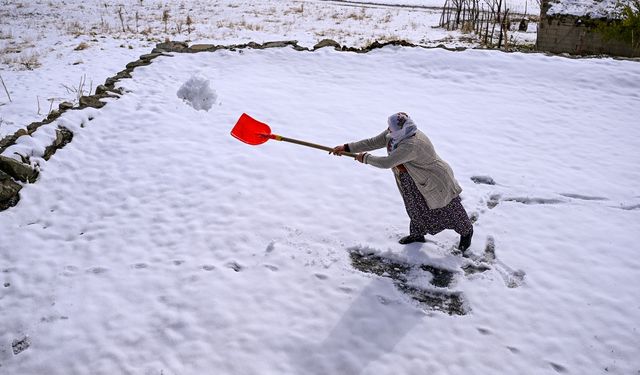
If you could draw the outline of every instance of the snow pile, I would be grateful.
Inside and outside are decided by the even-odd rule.
[[[209,111],[215,102],[216,102],[217,96],[216,92],[210,87],[210,83],[208,79],[200,75],[194,75],[181,86],[177,93],[177,96],[182,99],[196,110],[202,110]]]
[[[613,16],[617,13],[616,8],[616,4],[620,3],[622,5],[630,1],[610,0],[555,0],[546,14],[551,15],[555,15],[560,14],[580,16],[588,16],[592,18],[604,18]]]

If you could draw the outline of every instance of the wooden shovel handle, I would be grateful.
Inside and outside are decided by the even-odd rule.
[[[318,149],[331,152],[333,148],[304,141],[286,137],[274,134],[270,134],[269,138],[280,141],[283,141],[300,145]],[[347,152],[343,152],[341,155],[347,156],[355,159],[357,155],[353,153]]]

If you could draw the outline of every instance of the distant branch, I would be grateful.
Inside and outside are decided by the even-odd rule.
[[[12,100],[10,96],[9,92],[1,75],[0,76],[0,80],[8,97],[9,101],[12,102]]]

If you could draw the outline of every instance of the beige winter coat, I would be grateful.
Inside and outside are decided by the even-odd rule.
[[[367,154],[364,159],[364,163],[380,168],[389,169],[402,163],[424,197],[430,209],[442,208],[461,193],[462,189],[456,180],[450,166],[437,155],[431,142],[425,134],[418,130],[415,135],[399,142],[396,149],[388,156],[380,157]],[[348,144],[349,150],[354,153],[364,152],[387,147],[389,130],[387,130],[372,138]],[[394,167],[394,175],[399,188],[398,172]]]

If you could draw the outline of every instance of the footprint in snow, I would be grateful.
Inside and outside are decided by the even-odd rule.
[[[484,252],[481,257],[468,252],[462,255],[475,263],[463,266],[463,269],[467,275],[485,271],[491,269],[490,264],[497,271],[508,288],[516,288],[523,285],[526,274],[524,270],[514,270],[496,257],[496,246],[494,236],[488,236]]]
[[[313,275],[320,280],[327,280],[328,278],[328,276],[323,274],[317,273]]]
[[[279,268],[273,265],[267,264],[265,264],[264,267],[272,271],[274,271],[274,272],[279,270]]]
[[[551,362],[549,362],[549,363],[553,369],[554,370],[558,373],[565,373],[568,371],[567,368],[561,365]]]
[[[275,247],[275,241],[271,241],[267,246],[265,250],[266,253],[270,253],[274,251]]]
[[[21,337],[23,338],[13,340],[12,345],[13,355],[17,355],[29,348],[30,344],[30,340],[28,336]]]
[[[202,268],[203,270],[208,271],[212,271],[216,268],[212,265],[203,265]]]
[[[67,276],[72,276],[76,274],[78,270],[78,267],[72,265],[68,265],[64,267],[64,272],[63,270],[62,275]]]
[[[501,194],[492,194],[487,201],[487,206],[489,209],[493,209],[494,208],[499,204],[501,196],[499,195]]]
[[[550,198],[528,197],[510,197],[502,198],[500,194],[492,194],[487,201],[487,208],[491,209],[495,208],[501,201],[510,202],[514,202],[523,204],[528,205],[540,205],[557,204],[564,203],[566,202],[560,199]]]
[[[520,350],[514,347],[509,346],[505,347],[512,353],[516,354],[520,353]]]
[[[107,268],[101,267],[90,267],[85,271],[86,273],[101,274],[105,273],[109,270]]]
[[[349,287],[338,287],[339,290],[347,294],[349,294],[353,293],[353,289]]]
[[[49,323],[54,322],[58,320],[66,320],[70,319],[66,316],[57,316],[51,315],[53,316],[45,316],[41,317],[40,321],[43,322]]]
[[[562,193],[559,195],[569,198],[582,200],[593,201],[604,201],[608,200],[608,198],[596,196],[590,196],[578,194],[570,193]]]
[[[629,211],[633,210],[637,210],[640,209],[640,204],[637,204],[633,205],[624,205],[617,207],[615,208],[617,208]]]
[[[232,269],[236,272],[239,272],[245,268],[238,263],[234,261],[231,262],[227,263],[225,266]]]
[[[489,176],[483,175],[480,175],[476,176],[471,176],[471,180],[476,184],[495,185],[497,185],[496,184],[493,178]]]
[[[507,201],[520,203],[528,205],[547,204],[553,204],[566,203],[562,200],[552,198],[520,197],[513,197],[509,198],[506,198],[502,201]]]

